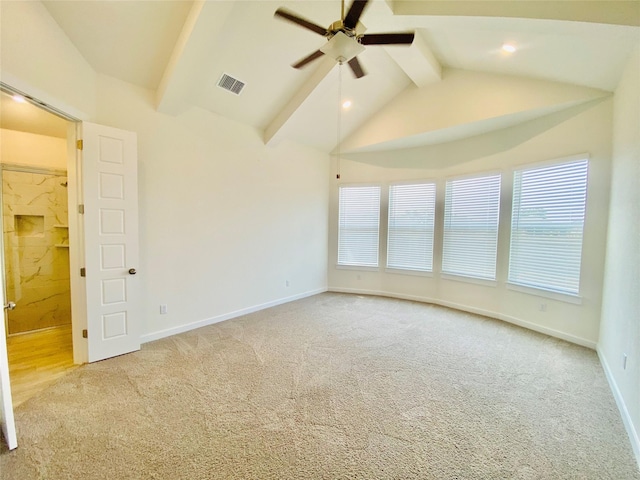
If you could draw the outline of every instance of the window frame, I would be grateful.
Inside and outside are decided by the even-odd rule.
[[[491,171],[477,172],[454,176],[450,176],[443,178],[444,188],[442,206],[441,258],[440,275],[442,279],[459,281],[481,285],[494,287],[498,285],[498,278],[499,272],[498,267],[500,247],[501,212],[502,208],[504,180],[502,170],[489,170]],[[493,268],[493,278],[486,277],[445,270],[445,256],[447,245],[447,213],[448,209],[447,194],[449,182],[461,180],[469,180],[489,177],[498,177],[497,194],[497,202],[495,209],[497,217],[495,229],[495,258]]]
[[[512,290],[576,304],[582,304],[582,287],[585,229],[587,218],[587,208],[589,193],[589,179],[591,158],[589,154],[586,153],[520,165],[512,169],[512,196],[510,210],[509,241],[509,251],[507,255],[506,288]],[[578,281],[578,289],[576,293],[537,286],[531,284],[519,283],[511,279],[512,255],[514,244],[513,237],[514,219],[516,219],[514,208],[516,200],[516,173],[521,172],[580,162],[586,162],[586,170],[584,188],[584,200],[580,248]]]
[[[350,270],[379,271],[380,265],[380,240],[381,218],[383,194],[382,184],[377,183],[347,183],[338,185],[338,204],[337,229],[336,268]],[[341,195],[342,189],[347,189],[350,188],[378,188],[377,214],[376,253],[376,264],[372,265],[352,263],[340,263],[341,239],[342,208]]]
[[[389,183],[387,186],[387,203],[386,246],[386,263],[385,272],[396,274],[433,277],[435,262],[436,228],[438,193],[438,182],[435,180],[409,180]],[[432,215],[430,246],[431,256],[429,269],[413,268],[405,268],[397,266],[390,266],[389,264],[392,228],[392,188],[400,186],[418,186],[425,185],[432,186],[433,192],[432,202],[433,206],[432,210],[428,213]]]

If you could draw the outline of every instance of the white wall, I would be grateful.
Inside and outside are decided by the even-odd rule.
[[[608,97],[511,128],[455,142],[416,149],[353,155],[354,160],[342,159],[341,182],[346,184],[359,182],[387,184],[392,181],[419,179],[432,179],[438,182],[439,219],[436,223],[436,237],[434,257],[434,275],[430,277],[385,273],[383,266],[377,271],[361,271],[336,268],[337,254],[337,182],[332,182],[330,218],[329,269],[329,287],[333,290],[389,294],[439,303],[500,318],[594,348],[598,339],[610,176],[612,99]],[[580,154],[590,154],[589,179],[581,284],[581,305],[512,290],[506,287],[512,174],[513,168],[522,165]],[[444,181],[449,175],[503,171],[503,183],[498,258],[497,287],[440,278],[438,270],[440,264]],[[381,223],[381,266],[386,262],[386,199],[384,199]],[[545,304],[546,311],[540,311],[540,304]]]
[[[273,148],[264,145],[259,131],[199,109],[193,109],[177,117],[156,113],[153,93],[102,75],[99,79],[98,123],[134,131],[138,133],[141,262],[139,273],[143,276],[145,332],[148,339],[228,314],[326,289],[327,236],[329,164],[328,156],[312,149],[285,143]],[[168,315],[159,315],[159,304],[168,304]]]
[[[79,119],[88,120],[95,113],[95,88],[96,74],[60,28],[41,2],[33,1],[0,1],[0,80]]]
[[[2,63],[0,77],[3,81],[82,119],[136,132],[138,136],[141,265],[137,267],[144,280],[144,330],[147,339],[181,330],[205,322],[326,289],[329,156],[315,150],[283,142],[279,147],[264,147],[260,132],[196,108],[178,117],[156,113],[154,106],[154,93],[95,73],[65,35],[40,2],[0,2]],[[167,304],[169,313],[161,316],[159,310],[160,303]]]
[[[614,97],[613,154],[611,200],[611,209],[609,220],[602,315],[598,350],[620,407],[640,466],[640,219],[640,44],[632,55]],[[626,369],[623,369],[623,356],[626,352],[628,356]]]
[[[52,168],[66,171],[67,167],[67,144],[65,139],[5,129],[0,129],[0,163],[7,164],[29,166],[39,168]]]

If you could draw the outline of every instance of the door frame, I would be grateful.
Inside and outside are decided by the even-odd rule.
[[[68,217],[69,233],[69,253],[71,308],[74,364],[88,363],[88,343],[82,334],[87,328],[86,283],[80,273],[83,267],[85,247],[84,242],[84,225],[79,208],[84,204],[82,184],[82,162],[81,151],[78,146],[79,131],[81,127],[81,121],[75,120],[68,125],[67,138]]]
[[[10,451],[17,447],[17,436],[16,431],[11,388],[6,337],[7,339],[8,319],[7,313],[4,307],[7,301],[6,297],[5,278],[4,251],[4,224],[2,230],[2,237],[0,237],[0,248],[2,253],[0,253],[0,285],[2,288],[0,295],[3,310],[2,319],[0,323],[0,424],[5,442]],[[2,197],[3,185],[0,177],[0,206],[2,206]]]

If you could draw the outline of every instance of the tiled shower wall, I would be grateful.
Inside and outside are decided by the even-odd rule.
[[[7,300],[16,302],[17,308],[8,312],[8,332],[12,334],[71,323],[70,302],[70,285],[67,200],[66,176],[3,170],[2,175],[6,293]]]

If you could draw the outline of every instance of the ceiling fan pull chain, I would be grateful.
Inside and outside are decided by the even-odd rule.
[[[341,132],[342,106],[342,72],[343,62],[340,60],[338,68],[338,103],[337,101],[338,108],[337,131],[337,170],[336,179],[340,179],[340,172],[341,168],[340,161],[340,154]]]

